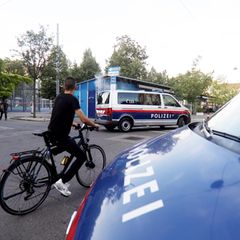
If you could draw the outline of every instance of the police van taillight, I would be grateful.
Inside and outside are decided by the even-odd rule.
[[[105,115],[109,116],[112,115],[112,108],[97,108],[96,110],[97,116],[101,117],[102,116],[107,116]]]
[[[106,108],[105,111],[105,115],[112,115],[112,108]]]

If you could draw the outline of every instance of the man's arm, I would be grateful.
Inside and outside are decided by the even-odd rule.
[[[75,112],[81,121],[82,123],[83,121],[83,123],[96,128],[98,129],[99,127],[99,125],[94,123],[91,119],[88,118],[81,110],[82,109],[79,109],[75,110]]]

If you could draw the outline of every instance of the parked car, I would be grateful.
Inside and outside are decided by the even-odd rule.
[[[185,107],[173,96],[167,93],[141,91],[119,90],[111,90],[98,93],[96,109],[96,122],[104,126],[107,130],[111,131],[117,126],[121,132],[127,132],[131,130],[133,126],[172,126],[174,125],[180,127],[191,122],[191,112]]]
[[[240,100],[240,93],[224,106],[207,121],[193,123],[137,145],[119,154],[116,158],[101,174],[82,202],[68,232],[67,240],[87,240],[91,239],[98,240],[123,240],[148,239],[173,240],[240,240],[240,230],[239,226],[240,218],[240,118],[239,110]]]

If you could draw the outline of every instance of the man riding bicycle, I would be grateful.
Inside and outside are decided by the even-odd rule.
[[[75,114],[77,115],[82,122],[97,129],[100,127],[91,120],[81,111],[79,102],[73,94],[76,88],[76,82],[74,78],[70,77],[65,79],[64,88],[64,93],[59,94],[56,98],[54,104],[50,121],[48,129],[51,133],[52,138],[56,144],[61,150],[66,151],[75,156],[76,160],[72,163],[70,167],[67,171],[54,185],[55,188],[65,196],[71,195],[71,193],[68,188],[70,187],[68,183],[77,172],[85,160],[87,155],[83,152],[80,148],[75,141],[69,135],[72,126],[77,124],[73,122]]]

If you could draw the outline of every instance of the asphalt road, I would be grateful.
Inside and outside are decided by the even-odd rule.
[[[52,190],[43,204],[34,212],[24,216],[13,216],[6,213],[0,207],[0,240],[61,240],[65,238],[65,234],[71,215],[78,207],[86,191],[87,190],[79,185],[75,178],[73,178],[70,183],[71,196],[67,198],[62,196],[57,190]],[[48,122],[34,122],[10,119],[7,121],[0,121],[0,175],[2,170],[8,167],[10,158],[9,157],[9,153],[33,149],[44,146],[43,140],[39,137],[32,135],[32,131],[46,129]],[[129,133],[122,133],[118,131],[110,132],[106,131],[104,128],[100,128],[99,132],[92,132],[91,137],[91,142],[102,146],[106,153],[107,157],[107,165],[111,162],[118,153],[140,142],[155,136],[161,135],[173,129],[171,128],[162,130],[158,127],[156,128],[138,128]],[[74,131],[72,131],[72,135],[74,135]]]

